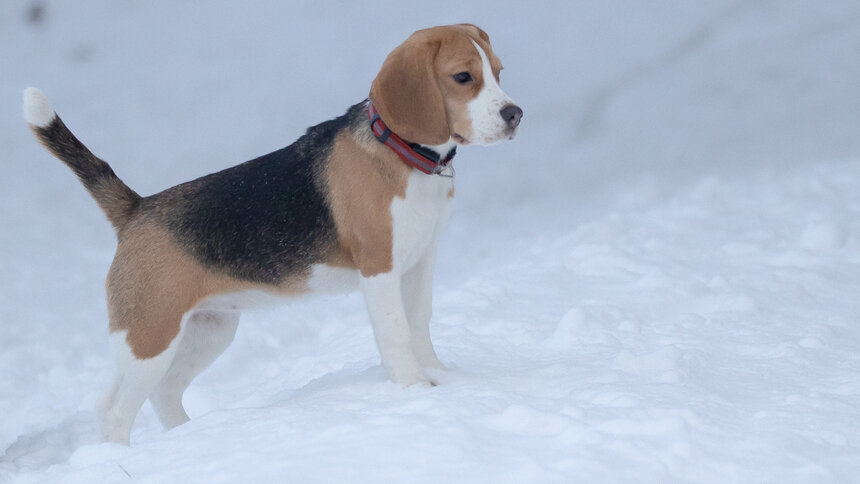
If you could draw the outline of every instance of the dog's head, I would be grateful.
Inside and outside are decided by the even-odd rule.
[[[370,98],[385,122],[393,131],[406,140],[427,145],[440,145],[452,139],[459,144],[490,144],[514,137],[523,112],[499,86],[499,74],[502,68],[501,62],[492,50],[488,35],[478,27],[468,24],[436,27],[417,31],[388,55],[371,87]]]

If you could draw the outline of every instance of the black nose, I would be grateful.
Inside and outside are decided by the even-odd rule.
[[[500,114],[503,119],[507,124],[508,127],[512,129],[518,126],[522,117],[523,113],[522,109],[515,105],[509,104],[500,110]]]

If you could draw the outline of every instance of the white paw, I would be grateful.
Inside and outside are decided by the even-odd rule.
[[[436,369],[447,370],[446,366],[442,363],[435,354],[423,355],[419,355],[418,358],[421,367],[426,368],[432,368]]]
[[[413,364],[394,366],[388,367],[388,370],[391,376],[393,382],[406,386],[410,386],[419,383],[431,386],[436,386],[437,383],[430,378],[423,369],[418,365],[417,361]]]
[[[109,442],[129,446],[130,444],[130,431],[129,426],[108,414],[105,419],[100,422],[100,430],[103,443],[104,442]]]
[[[430,343],[428,339],[424,341],[413,341],[412,345],[413,353],[420,367],[425,368],[446,369],[439,359],[431,343]]]

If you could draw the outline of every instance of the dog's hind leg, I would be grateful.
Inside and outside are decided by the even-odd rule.
[[[182,396],[191,381],[220,356],[232,342],[238,325],[239,312],[223,312],[202,310],[191,312],[184,325],[183,334],[171,365],[149,398],[160,420],[165,428],[169,429],[187,422],[189,418],[182,404]]]
[[[136,357],[126,339],[126,331],[115,331],[109,336],[116,366],[114,379],[98,408],[102,439],[106,441],[128,445],[132,426],[143,403],[167,372],[175,356],[179,341],[182,335],[182,323],[179,334],[165,349],[153,357],[141,359]]]

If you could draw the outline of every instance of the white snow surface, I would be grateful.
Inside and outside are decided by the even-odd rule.
[[[860,467],[860,4],[853,0],[814,1],[490,2],[207,2],[91,0],[0,3],[0,268],[0,482],[488,482],[564,483],[569,482],[859,482]],[[432,332],[438,353],[450,369],[432,373],[441,385],[401,387],[386,379],[359,295],[329,296],[245,314],[234,344],[185,394],[190,423],[165,432],[147,403],[136,421],[131,448],[99,443],[93,409],[111,376],[103,282],[116,243],[112,229],[71,172],[34,142],[21,115],[21,92],[38,85],[70,128],[135,190],[145,195],[280,148],[296,139],[306,127],[337,115],[364,98],[385,55],[417,28],[470,21],[487,30],[505,66],[501,85],[525,110],[520,135],[513,143],[461,149],[456,160],[458,203],[439,249]]]

